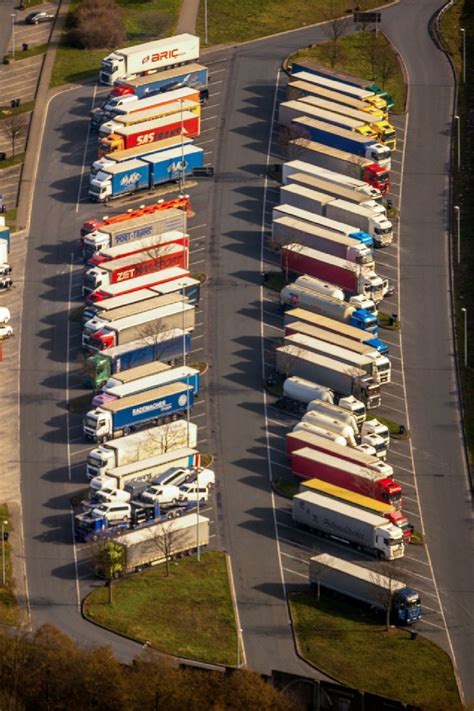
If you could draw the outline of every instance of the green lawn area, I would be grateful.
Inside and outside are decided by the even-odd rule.
[[[13,59],[11,51],[9,54],[10,64],[13,64],[23,59],[31,57],[36,55],[43,54],[47,51],[48,45],[47,43],[40,45],[36,46],[24,51],[17,49],[15,53],[15,57]]]
[[[290,499],[298,493],[299,493],[299,484],[296,480],[284,479],[281,478],[273,482],[273,486],[275,490],[285,497]]]
[[[295,594],[290,596],[290,608],[295,631],[302,655],[319,669],[343,683],[353,687],[419,706],[425,711],[456,711],[462,708],[450,659],[442,649],[419,634],[416,640],[411,640],[409,631],[395,628],[387,632],[382,624],[359,606],[355,606],[348,601],[336,600],[325,596],[324,591],[319,604],[314,594]]]
[[[294,0],[290,3],[284,0],[241,0],[241,2],[224,2],[220,0],[208,0],[208,45],[242,42],[309,25],[324,21],[332,17],[344,16],[352,11],[352,4],[344,0],[319,1],[309,0]],[[197,33],[204,43],[204,3],[201,1],[197,25]],[[364,0],[364,10],[383,5],[383,0]]]
[[[11,625],[17,625],[19,622],[19,609],[14,590],[14,583],[11,559],[11,547],[9,542],[5,542],[3,546],[0,544],[0,570],[2,571],[0,579],[0,624]],[[10,517],[7,505],[0,505],[0,520],[9,522],[4,527],[4,531],[11,531]],[[5,554],[5,585],[3,585],[3,549]]]
[[[174,34],[181,4],[180,0],[146,0],[142,1],[130,0],[116,0],[124,12],[124,21],[128,36],[127,46],[153,40],[158,36],[151,20],[153,13],[158,13],[164,17],[166,22],[166,27],[160,35],[165,36],[170,36]],[[113,49],[81,50],[66,46],[64,34],[62,44],[58,49],[50,83],[51,87],[82,80],[93,76],[97,76],[102,58],[108,54]],[[80,0],[74,0],[69,8],[71,13],[78,5]]]
[[[25,158],[25,153],[20,153],[13,157],[8,158],[4,161],[0,161],[0,170],[9,168],[19,164],[23,163]]]
[[[372,78],[370,63],[362,50],[370,42],[369,33],[358,32],[352,35],[342,37],[340,41],[341,51],[339,60],[335,63],[335,69],[348,72],[361,77],[365,77],[380,85],[380,76],[377,70]],[[405,110],[406,98],[406,86],[404,82],[403,71],[396,52],[392,50],[394,71],[392,76],[386,81],[383,87],[394,99],[393,112],[401,112]],[[296,59],[311,58],[327,65],[327,43],[322,43],[310,48],[301,50],[292,57],[290,62]],[[390,44],[383,34],[379,32],[379,39],[386,47],[391,48]]]
[[[218,552],[204,552],[199,563],[194,555],[171,563],[171,575],[167,577],[164,565],[151,568],[141,573],[114,582],[114,601],[112,606],[108,604],[108,589],[104,586],[97,588],[84,601],[84,612],[86,617],[112,630],[129,636],[141,642],[149,641],[154,648],[167,653],[208,662],[232,665],[237,664],[237,635],[226,565],[225,554]]]
[[[10,106],[6,106],[0,107],[0,119],[5,118],[14,114],[19,114],[28,112],[33,111],[35,101],[33,100],[21,103],[20,106],[12,109]]]

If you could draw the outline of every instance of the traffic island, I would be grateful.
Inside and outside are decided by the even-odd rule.
[[[275,481],[272,481],[272,486],[275,491],[282,496],[286,498],[291,500],[299,491],[299,485],[295,480],[283,479],[281,478]]]
[[[94,393],[88,393],[75,398],[70,400],[67,405],[67,408],[70,413],[84,413],[89,411],[92,407],[92,398],[94,397]]]
[[[300,656],[313,666],[345,685],[435,711],[460,711],[462,707],[450,658],[441,648],[419,634],[412,634],[411,630],[391,627],[388,632],[379,618],[362,606],[331,598],[323,592],[319,603],[315,594],[295,593],[289,595],[289,604],[297,649]]]
[[[396,422],[386,417],[376,414],[378,415],[369,415],[367,418],[368,421],[372,420],[376,420],[387,427],[389,431],[391,437],[401,440],[405,440],[410,438],[410,433],[406,426]]]
[[[262,279],[263,285],[267,288],[280,292],[281,290],[288,282],[284,275],[282,271],[276,272],[266,272],[262,275]]]
[[[388,330],[397,331],[401,329],[401,324],[397,314],[390,315],[379,311],[377,315],[380,327]]]
[[[236,665],[238,656],[238,640],[225,554],[210,551],[201,554],[201,561],[194,556],[170,563],[170,575],[166,576],[166,565],[161,565],[113,582],[113,603],[109,604],[109,592],[106,586],[101,586],[90,593],[83,602],[83,613],[86,619],[111,631],[132,639],[164,653],[208,663]]]

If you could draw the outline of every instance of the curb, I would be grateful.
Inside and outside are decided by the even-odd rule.
[[[236,664],[234,668],[239,669],[243,666],[246,667],[247,663],[245,649],[241,629],[241,623],[237,604],[237,600],[230,555],[225,551],[225,557],[230,589],[235,621],[237,625],[237,633],[238,643],[242,656],[242,664]]]

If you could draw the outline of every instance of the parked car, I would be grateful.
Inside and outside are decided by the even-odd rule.
[[[4,277],[0,277],[0,290],[7,290],[11,288],[13,284],[13,280],[9,277],[5,276]]]
[[[163,504],[168,504],[173,503],[178,499],[179,490],[177,486],[171,485],[165,485],[159,484],[157,485],[153,485],[147,488],[141,495],[141,500],[145,503],[150,504],[154,504],[158,503]]]
[[[130,504],[123,502],[105,502],[92,510],[92,514],[98,516],[105,517],[108,522],[119,522],[128,520],[131,516],[131,508]]]
[[[12,336],[13,336],[13,328],[9,325],[1,325],[0,328],[0,340],[4,340]]]
[[[25,19],[26,24],[37,24],[52,21],[55,15],[44,12],[33,12],[28,15]]]
[[[206,503],[208,500],[208,488],[203,486],[198,486],[197,482],[190,482],[179,487],[178,501],[183,502],[192,502],[196,503],[198,501],[201,503]]]

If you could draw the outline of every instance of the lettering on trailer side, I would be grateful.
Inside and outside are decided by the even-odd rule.
[[[142,60],[142,64],[146,64],[149,62],[153,63],[165,59],[177,59],[180,55],[178,47],[171,50],[164,50],[160,52],[154,53],[155,54],[145,56]]]
[[[140,179],[140,173],[136,172],[134,172],[121,178],[120,183],[121,186],[127,186],[136,183],[138,183]]]
[[[117,274],[117,283],[131,278],[135,275],[135,268],[132,268],[125,271],[121,272]]]
[[[125,243],[137,239],[148,236],[152,234],[152,226],[148,226],[120,234],[115,237],[115,243],[118,244]]]
[[[166,400],[160,400],[160,401],[132,409],[132,416],[136,416],[159,410],[163,412],[169,411],[173,407],[172,403]],[[178,405],[181,407],[185,407],[188,402],[188,398],[186,394],[181,394],[178,399]]]
[[[324,516],[324,514],[320,520],[320,517],[310,509],[306,507],[305,502],[300,501],[299,504],[300,508],[307,514],[309,513],[312,524],[315,528],[323,530],[330,531],[336,535],[348,538],[352,540],[364,541],[364,537],[361,531],[353,529],[349,524],[345,525],[340,525],[335,521]]]

